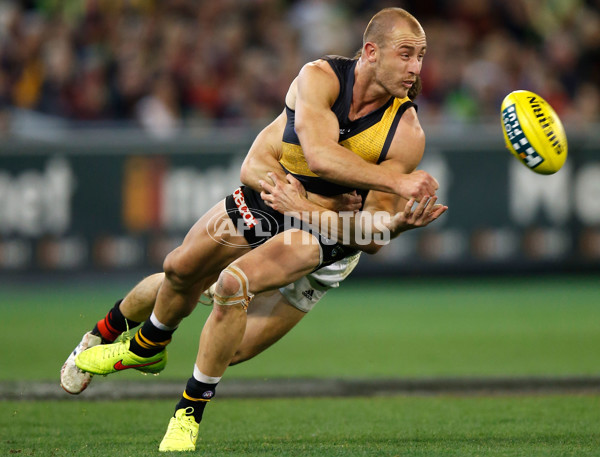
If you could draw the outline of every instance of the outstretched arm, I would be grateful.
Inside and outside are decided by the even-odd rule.
[[[276,176],[271,175],[274,185],[262,180],[260,182],[263,189],[261,196],[267,204],[280,212],[289,214],[309,224],[325,236],[368,253],[374,254],[384,245],[404,231],[425,226],[437,219],[447,210],[447,206],[436,204],[437,196],[422,200],[419,204],[415,206],[415,199],[404,200],[388,193],[370,192],[363,209],[360,213],[331,211],[307,199],[305,191],[300,182],[290,175],[286,176],[286,181],[281,181]],[[398,205],[402,210],[395,212]]]

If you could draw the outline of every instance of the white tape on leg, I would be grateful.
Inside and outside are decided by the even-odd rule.
[[[232,305],[241,304],[244,309],[246,310],[254,295],[249,292],[249,281],[243,270],[233,265],[231,265],[224,269],[222,273],[227,273],[235,278],[239,285],[238,290],[233,294],[229,296],[221,296],[215,291],[213,296],[214,298],[214,303],[218,305]]]

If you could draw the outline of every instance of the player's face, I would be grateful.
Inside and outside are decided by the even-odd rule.
[[[414,84],[417,77],[420,73],[422,64],[426,49],[426,38],[424,34],[415,34],[407,24],[401,22],[394,28],[390,34],[391,39],[380,48],[377,70],[377,78],[382,87],[393,96],[401,98],[406,97],[410,88]]]

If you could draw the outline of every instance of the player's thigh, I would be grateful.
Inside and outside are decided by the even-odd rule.
[[[221,201],[201,217],[188,232],[182,244],[168,255],[164,264],[165,272],[169,275],[181,278],[186,282],[193,282],[213,276],[218,273],[235,259],[250,251],[245,238],[238,233],[225,208],[224,201]]]
[[[258,293],[284,286],[302,277],[314,270],[320,263],[321,250],[318,242],[314,236],[304,231],[292,229],[278,234],[261,245],[234,261],[233,265],[241,269],[248,277],[250,293]]]
[[[290,331],[306,314],[293,306],[288,301],[279,291],[275,290],[259,294],[253,299],[248,308],[246,328],[242,342],[231,364],[243,362],[257,355],[275,343]]]

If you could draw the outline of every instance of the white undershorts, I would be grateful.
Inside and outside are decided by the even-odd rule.
[[[301,278],[285,287],[279,289],[282,294],[289,302],[293,306],[303,312],[309,312],[325,294],[329,289],[339,287],[339,283],[343,281],[354,269],[358,263],[361,254],[360,252],[332,264],[321,268],[308,275]]]

